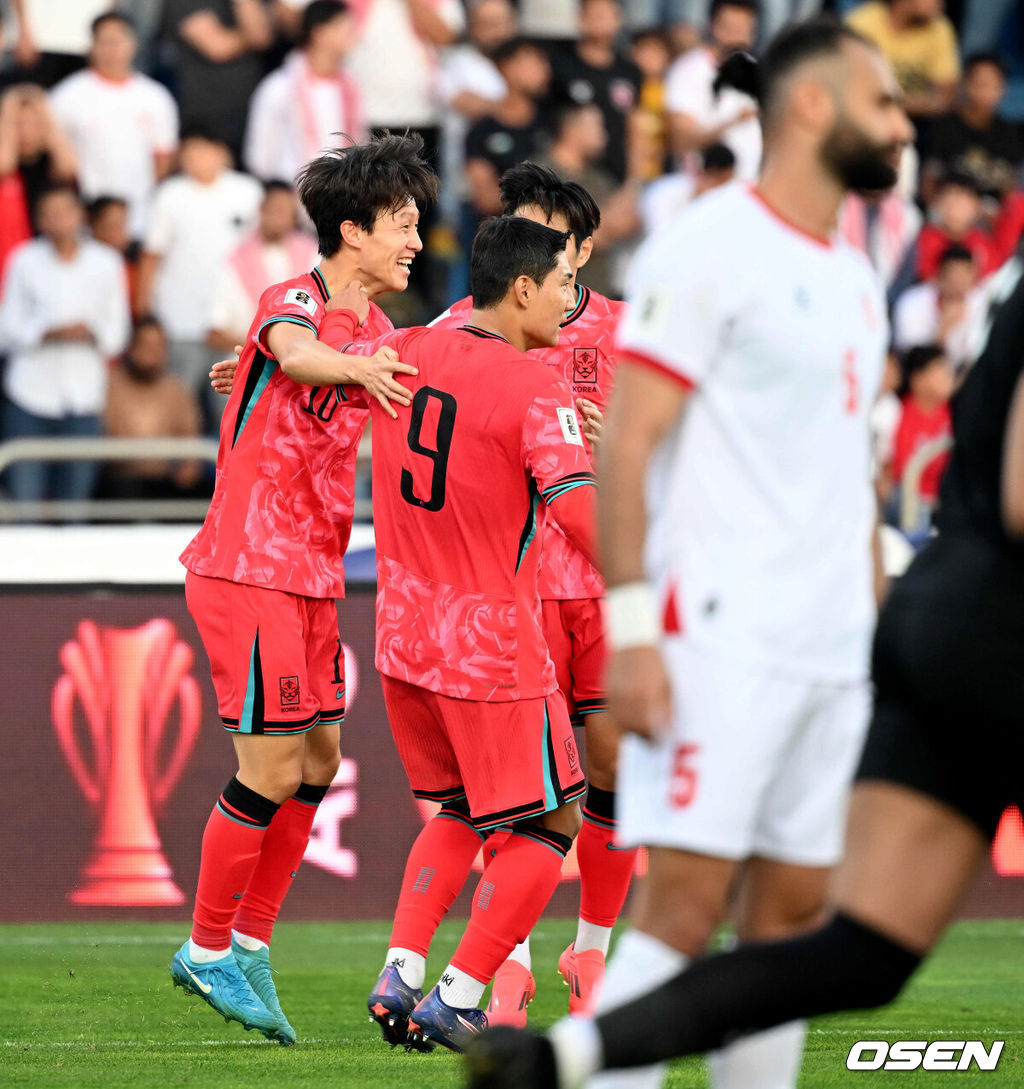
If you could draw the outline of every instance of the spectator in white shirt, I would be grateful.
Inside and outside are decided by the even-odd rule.
[[[711,9],[708,44],[683,54],[671,66],[666,77],[665,99],[670,118],[672,148],[680,163],[692,171],[696,170],[695,153],[713,143],[723,143],[733,151],[737,162],[737,178],[753,181],[759,169],[762,145],[757,105],[753,98],[735,88],[724,86],[717,93],[714,88],[720,65],[734,50],[751,50],[757,34],[758,5],[756,0],[716,0]]]
[[[258,306],[260,296],[267,287],[291,279],[308,272],[317,261],[317,248],[314,239],[297,228],[298,206],[293,188],[282,180],[266,183],[257,230],[243,240],[229,255],[219,274],[212,299],[208,344],[219,351],[230,351],[234,345],[243,343]]]
[[[290,53],[281,67],[262,79],[250,103],[243,155],[246,168],[262,180],[293,179],[305,163],[327,149],[362,141],[365,135],[360,92],[356,81],[341,66],[353,42],[353,22],[347,5],[340,0],[313,0],[302,13],[299,48]]]
[[[11,257],[0,302],[0,328],[3,344],[10,354],[4,381],[4,437],[99,436],[106,393],[108,360],[123,349],[130,331],[123,262],[111,248],[81,236],[85,214],[79,197],[71,187],[55,187],[40,196],[36,211],[41,237],[25,242]],[[47,463],[21,461],[8,469],[8,486],[15,499],[86,499],[94,488],[97,466],[90,462]]]
[[[969,352],[974,324],[982,318],[986,305],[986,293],[978,288],[978,270],[970,249],[956,243],[947,248],[940,259],[938,275],[932,280],[910,287],[897,298],[893,313],[893,347],[902,354],[915,347],[936,344],[943,348],[945,356],[956,370],[970,362]]]
[[[165,87],[132,68],[138,46],[133,24],[125,14],[110,12],[99,16],[92,24],[92,43],[88,68],[63,80],[50,94],[55,115],[67,133],[78,157],[80,190],[87,201],[101,195],[119,196],[128,202],[131,236],[140,238],[145,228],[145,216],[156,185],[170,172],[177,146],[178,114],[174,100]]]
[[[100,13],[114,7],[114,0],[12,0],[18,26],[14,54],[19,79],[39,84],[48,89],[65,77],[82,68],[89,48],[89,29],[92,22]]]
[[[181,175],[169,178],[157,190],[137,272],[136,314],[154,312],[169,335],[171,371],[191,386],[204,385],[211,357],[207,341],[210,307],[218,272],[228,255],[255,224],[263,193],[257,180],[232,170],[228,147],[213,135],[195,128],[182,134],[180,157]]]
[[[476,0],[468,10],[468,41],[443,51],[440,91],[446,109],[442,135],[442,181],[441,199],[446,214],[453,215],[457,204],[466,200],[468,193],[464,177],[465,160],[464,153],[465,137],[471,124],[490,114],[506,94],[506,84],[492,58],[494,49],[518,35],[516,13],[509,0]]]

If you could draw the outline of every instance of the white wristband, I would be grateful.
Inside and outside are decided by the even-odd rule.
[[[605,600],[606,614],[606,633],[612,650],[620,650],[640,646],[656,646],[661,633],[653,589],[646,583],[637,581],[608,589]]]

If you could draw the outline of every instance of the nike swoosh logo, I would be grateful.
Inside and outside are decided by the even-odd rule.
[[[458,1021],[467,1029],[472,1032],[476,1033],[479,1031],[478,1027],[463,1018],[457,1014],[456,1016]]]
[[[183,963],[185,970],[199,990],[204,994],[210,994],[212,991],[212,985],[201,982],[188,966]]]
[[[612,851],[627,851],[635,849],[630,846],[623,846],[617,845],[610,843],[606,843],[606,849]]]

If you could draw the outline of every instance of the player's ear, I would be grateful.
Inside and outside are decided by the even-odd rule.
[[[342,242],[357,249],[361,247],[361,243],[364,232],[356,223],[350,220],[344,220],[340,226],[340,233]]]
[[[537,291],[537,284],[528,276],[524,274],[519,276],[513,281],[512,288],[512,293],[514,298],[519,305],[525,307],[529,306],[532,298],[536,297]]]
[[[585,265],[589,260],[593,252],[594,240],[593,236],[587,236],[579,246],[576,265],[577,271]]]

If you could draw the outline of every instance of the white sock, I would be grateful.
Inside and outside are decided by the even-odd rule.
[[[232,929],[232,934],[235,941],[244,949],[255,952],[270,948],[267,944],[260,940]]]
[[[507,960],[518,962],[529,971],[532,967],[529,935],[523,942],[517,945],[509,955]]]
[[[602,990],[597,1003],[597,1012],[602,1014],[630,1002],[662,985],[685,968],[690,958],[674,948],[646,933],[631,928],[620,938],[610,959]],[[586,1083],[586,1089],[658,1089],[663,1080],[667,1064],[660,1064],[602,1073],[591,1078]]]
[[[465,1009],[478,1006],[482,998],[486,985],[473,977],[449,964],[444,971],[438,984],[440,998],[446,1005],[458,1009]]]
[[[230,947],[220,950],[214,950],[199,946],[195,942],[190,939],[189,944],[189,959],[194,963],[201,964],[210,963],[224,958],[231,955]]]
[[[424,956],[402,947],[390,947],[387,952],[385,960],[385,967],[392,965],[396,967],[403,982],[411,988],[422,988],[425,978],[426,960]]]
[[[574,948],[577,953],[595,948],[607,956],[609,950],[613,928],[592,924],[580,918],[578,922],[577,933],[574,943]]]
[[[602,1066],[602,1052],[600,1036],[592,1020],[566,1016],[548,1031],[548,1038],[554,1049],[559,1087],[563,1089],[577,1089]]]
[[[707,1056],[711,1085],[716,1089],[795,1089],[800,1069],[806,1030],[806,1021],[794,1021],[745,1037]]]

